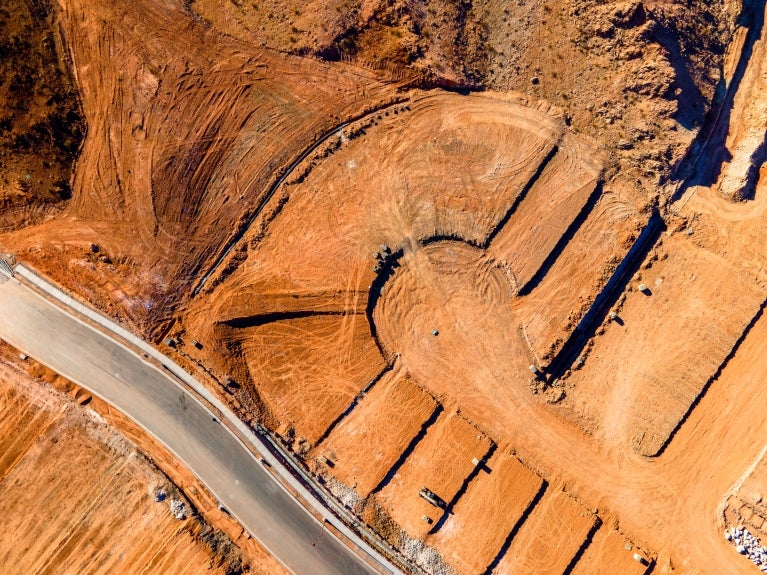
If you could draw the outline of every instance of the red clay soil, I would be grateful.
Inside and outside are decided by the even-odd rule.
[[[443,558],[460,573],[480,575],[486,573],[496,557],[503,551],[506,541],[515,528],[523,523],[537,496],[542,492],[544,485],[543,479],[527,468],[511,452],[498,450],[481,467],[477,475],[450,513],[448,518],[435,534],[428,537],[426,542],[439,550]]]
[[[383,360],[369,334],[369,328],[365,317],[360,315],[329,315],[300,318],[289,321],[279,321],[241,330],[242,351],[253,379],[259,383],[259,390],[268,408],[279,420],[291,425],[300,444],[305,440],[313,445],[360,392],[384,367]]]
[[[543,2],[514,8],[492,1],[476,3],[496,22],[486,41],[500,50],[486,62],[520,62],[506,71],[488,71],[500,87],[524,83],[527,92],[566,104],[567,114],[534,99],[495,93],[464,95],[434,91],[397,91],[396,74],[288,55],[264,47],[258,33],[226,34],[229,9],[210,26],[180,0],[139,0],[125,5],[86,0],[66,0],[60,11],[89,128],[74,178],[73,198],[62,217],[2,237],[2,243],[78,294],[155,337],[167,329],[201,346],[181,345],[183,364],[207,370],[206,381],[235,379],[232,405],[280,433],[317,469],[357,488],[368,510],[380,505],[388,539],[407,543],[398,530],[436,545],[457,569],[475,573],[498,561],[497,573],[561,573],[610,561],[621,539],[600,529],[597,514],[618,518],[622,532],[653,553],[657,573],[745,572],[751,568],[722,537],[725,502],[763,451],[767,398],[759,381],[766,324],[758,312],[763,302],[763,181],[753,202],[735,207],[705,189],[691,190],[665,214],[671,236],[655,247],[615,309],[621,321],[606,324],[583,350],[584,366],[543,396],[528,366],[544,367],[561,349],[648,219],[658,177],[668,173],[702,117],[717,61],[688,40],[695,35],[715,47],[727,19],[703,25],[707,10],[677,5]],[[272,191],[276,192],[198,296],[186,297]],[[378,18],[389,10],[370,4],[369,27],[352,40],[366,52],[387,34]],[[298,164],[282,186],[272,187],[284,169],[337,126],[359,116]],[[453,505],[448,516],[417,495],[423,485]],[[573,126],[604,137],[609,154],[571,130]],[[742,110],[760,91],[754,88],[737,102],[736,118],[762,117]],[[333,16],[320,43],[350,25]],[[552,484],[527,514],[526,509],[542,479]],[[482,36],[445,36],[431,47],[446,48],[446,38],[483,43]],[[495,445],[505,446],[483,468],[476,465]],[[647,282],[651,296],[635,292],[638,282]],[[512,497],[508,515],[495,501]],[[401,429],[379,430],[400,416]],[[526,490],[508,494],[519,477]],[[561,35],[551,36],[551,23],[561,24]],[[395,30],[403,12],[390,13]],[[8,463],[23,445],[9,448]],[[564,394],[562,408],[548,406]]]
[[[584,544],[591,531],[595,528],[598,518],[568,494],[562,491],[544,494],[543,499],[535,507],[494,572],[502,575],[543,573],[562,574]]]
[[[376,493],[376,499],[383,508],[412,538],[423,538],[443,514],[443,510],[428,502],[419,495],[420,488],[426,487],[448,504],[458,492],[465,479],[476,466],[473,460],[482,461],[491,447],[491,441],[473,425],[458,414],[451,413],[441,415],[433,425],[429,427],[423,439],[417,444],[416,448],[381,491]],[[423,517],[429,517],[431,521],[426,523]]]
[[[464,432],[450,429],[435,435],[446,415],[441,415],[409,452],[401,452],[428,414],[420,414],[399,434],[390,454],[380,460],[370,447],[380,440],[381,405],[365,407],[385,378],[370,389],[370,396],[360,395],[387,363],[395,363],[414,380],[407,401],[419,405],[424,390],[440,402],[458,406],[463,417],[480,422],[493,441],[512,441],[523,422],[536,418],[543,429],[552,424],[551,417],[528,413],[539,401],[529,392],[530,365],[562,345],[614,264],[627,249],[641,218],[624,188],[598,189],[599,154],[569,134],[555,117],[507,99],[485,96],[460,97],[425,94],[360,126],[351,126],[333,147],[305,163],[267,211],[270,219],[260,219],[213,283],[187,309],[177,328],[205,345],[190,352],[219,374],[238,366],[247,392],[264,404],[269,424],[314,462],[310,466],[355,487],[363,499],[383,480],[385,486],[371,498],[407,533],[420,539],[439,526],[442,513],[417,495],[424,485],[448,501],[478,480],[471,465],[456,467],[447,447],[468,450],[458,458],[469,462],[484,455],[471,453],[471,444],[460,446]],[[520,252],[494,256],[494,242],[501,237],[511,246],[519,245],[510,227],[539,247],[524,277],[537,279],[521,296],[512,267],[503,257],[520,262]],[[346,429],[364,430],[371,441],[354,455],[354,466],[346,467],[343,454],[326,451]],[[493,560],[515,525],[501,520],[477,563]],[[369,478],[358,474],[365,457],[376,462]],[[550,277],[553,271],[572,275],[572,287]],[[367,357],[358,335],[377,344]],[[488,130],[495,130],[493,154],[486,153]],[[535,304],[553,297],[551,316]],[[471,532],[484,522],[475,515],[465,528]],[[562,184],[562,196],[550,197],[544,191]],[[542,206],[556,206],[546,219],[541,219]],[[532,340],[523,322],[527,316],[534,331]],[[319,456],[338,464],[337,472]]]
[[[525,289],[573,222],[573,216],[582,210],[597,186],[603,166],[598,156],[571,134],[567,134],[552,159],[543,166],[543,170],[527,193],[524,200],[492,242],[490,253],[508,264],[520,289]]]
[[[373,74],[348,65],[333,65],[280,54],[223,35],[197,18],[181,0],[143,1],[120,4],[74,0],[62,6],[61,20],[69,43],[89,132],[76,167],[72,200],[61,218],[5,238],[4,243],[79,293],[120,314],[151,332],[208,267],[216,254],[261,201],[277,172],[323,134],[350,116],[358,115],[391,99],[395,90],[373,79]],[[87,255],[91,243],[99,246],[102,259],[90,267]]]
[[[728,261],[694,245],[686,234],[678,233],[667,239],[650,255],[646,267],[633,280],[624,302],[617,309],[618,319],[606,323],[604,333],[596,338],[583,367],[568,378],[565,408],[592,433],[608,444],[622,444],[630,446],[642,455],[656,455],[735,345],[759,309],[765,296],[750,274],[742,274]],[[659,353],[671,336],[678,344]],[[638,290],[641,281],[648,287],[646,294]],[[688,349],[698,350],[692,356]]]
[[[178,490],[123,437],[103,423],[97,415],[11,367],[9,358],[4,356],[0,371],[0,505],[4,521],[4,535],[0,543],[0,561],[6,573],[180,573],[227,573],[235,554],[237,565],[242,566],[242,556],[235,547],[225,551],[226,537],[219,537],[218,551],[214,551],[202,540],[205,527],[198,518],[190,516],[180,522],[168,510],[169,499],[156,503],[154,493],[161,488],[171,497],[179,497]],[[254,564],[252,573],[263,572]]]
[[[572,571],[572,575],[613,575],[617,573],[624,575],[645,575],[649,569],[649,562],[643,563],[634,558],[635,553],[644,558],[641,550],[635,548],[631,542],[618,531],[604,525],[596,533]]]
[[[273,220],[253,230],[244,263],[191,305],[183,321],[186,331],[209,348],[205,360],[224,370],[217,357],[224,354],[237,361],[227,349],[240,347],[254,329],[262,333],[273,322],[287,325],[311,314],[362,314],[372,305],[377,334],[388,362],[398,353],[416,381],[437,395],[469,394],[471,402],[461,402],[464,410],[477,400],[486,409],[498,386],[482,364],[494,364],[508,380],[527,384],[531,342],[518,322],[509,316],[515,292],[514,272],[506,262],[486,254],[478,247],[493,239],[496,228],[521,229],[523,237],[546,237],[538,256],[538,268],[544,253],[551,253],[566,221],[573,222],[597,173],[598,162],[586,146],[570,137],[559,140],[564,127],[552,116],[508,100],[484,96],[423,95],[398,111],[378,115],[373,123],[311,169],[305,179],[287,187]],[[577,276],[583,287],[562,295],[557,312],[577,320],[584,304],[603,278],[602,267],[626,247],[609,243],[596,252],[575,232],[575,251],[565,251],[564,262],[581,264]],[[552,225],[540,228],[538,211],[523,206],[546,201],[540,187],[523,194],[541,169],[550,184],[568,179],[554,169],[572,173],[577,160],[585,163],[577,186],[565,189],[564,196],[579,198],[564,212],[550,216]],[[626,203],[613,191],[596,208],[597,217],[613,219],[609,234],[618,234],[616,225],[632,228],[635,224],[614,206]],[[267,406],[295,400],[281,396],[303,387],[304,383],[275,387],[252,374],[257,393]],[[464,342],[484,333],[499,333],[492,360],[465,351]],[[390,285],[371,287],[383,263],[372,257],[387,245],[395,271]],[[542,350],[560,344],[569,327],[536,333],[535,345]],[[248,360],[251,365],[268,364],[271,349],[254,346]],[[307,331],[304,346],[320,349],[328,338]],[[283,413],[273,413],[282,424],[299,428],[305,424]],[[371,381],[367,372],[353,384],[360,390]],[[580,230],[587,236],[594,233],[587,218]],[[313,437],[323,432],[312,418]],[[455,372],[455,353],[464,358]],[[432,366],[442,366],[440,373],[426,373]]]
[[[438,404],[429,394],[419,387],[407,373],[396,368],[386,372],[362,398],[349,416],[345,417],[332,431],[310,454],[314,459],[325,458],[328,472],[347,485],[351,486],[363,498],[367,497],[379,484],[438,409]]]

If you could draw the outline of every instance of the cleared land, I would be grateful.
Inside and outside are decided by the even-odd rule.
[[[187,517],[181,522],[171,514],[168,506],[171,498],[178,497],[178,491],[126,441],[91,412],[87,412],[70,401],[3,364],[0,368],[0,492],[0,510],[4,516],[4,536],[0,545],[0,560],[6,573],[104,573],[127,572],[158,573],[226,573],[228,569],[242,564],[237,548],[228,550],[232,557],[221,557],[202,541],[204,526],[187,505]],[[155,502],[155,493],[161,490],[168,495],[163,502]],[[218,544],[223,551],[225,540],[219,534]]]
[[[758,514],[733,486],[763,453],[765,398],[760,381],[765,301],[763,163],[762,43],[738,34],[746,69],[727,56],[724,107],[734,102],[732,113],[704,118],[717,81],[728,25],[742,6],[713,3],[566,3],[439,2],[420,14],[413,3],[353,2],[349,6],[233,3],[142,0],[126,5],[86,0],[64,0],[60,15],[89,128],[64,216],[3,236],[3,243],[78,293],[157,340],[180,335],[178,358],[193,370],[199,368],[249,423],[256,421],[277,432],[322,479],[349,485],[349,502],[398,547],[436,570],[440,561],[404,533],[433,545],[461,572],[598,572],[607,565],[633,573],[625,553],[613,561],[625,536],[639,542],[659,573],[747,572],[751,568],[722,537],[724,501],[751,520]],[[705,118],[704,134],[691,152],[733,152],[723,176],[697,173],[690,181],[713,187],[681,187],[681,202],[666,204],[677,188],[655,195],[659,178],[670,175]],[[626,288],[619,281],[602,291],[656,208],[668,229]],[[529,365],[546,370],[572,339],[585,364],[559,381],[533,380]],[[413,79],[434,84],[517,87],[531,96],[402,89]],[[620,321],[580,325],[594,301],[613,305]],[[755,190],[752,202],[735,205],[720,197],[716,187],[742,198],[743,181]],[[444,513],[417,496],[424,485],[451,504]],[[617,518],[622,534],[602,527],[598,516]],[[5,454],[9,467],[25,447],[22,440]],[[360,63],[332,63],[304,57],[308,53]],[[639,282],[648,283],[649,296],[635,292]]]
[[[538,349],[550,349],[560,343],[584,311],[583,304],[604,279],[602,268],[627,249],[625,245],[600,242],[604,249],[594,250],[587,243],[597,231],[588,217],[592,210],[599,216],[596,227],[611,222],[607,237],[629,232],[635,225],[624,197],[616,190],[590,200],[597,204],[577,218],[599,179],[599,156],[572,136],[563,137],[564,125],[556,118],[507,98],[422,94],[405,105],[376,116],[366,127],[350,126],[345,139],[321,161],[311,160],[271,209],[272,219],[261,222],[246,236],[247,250],[224,265],[233,271],[191,304],[177,328],[207,345],[198,355],[220,373],[241,363],[239,349],[248,348],[248,368],[242,374],[248,392],[268,407],[295,400],[293,389],[319,389],[319,384],[298,383],[300,372],[319,371],[320,356],[292,352],[294,343],[276,343],[277,349],[247,343],[254,333],[289,330],[316,323],[355,325],[354,334],[362,336],[364,320],[388,363],[401,356],[402,366],[433,395],[455,398],[471,419],[494,419],[483,414],[490,408],[503,421],[497,389],[527,383],[529,363],[537,363]],[[513,316],[512,305],[525,309],[524,297],[514,300],[518,289],[513,265],[493,252],[494,236],[512,237],[514,229],[522,239],[544,238],[535,270],[544,282],[551,265],[577,265],[578,288],[559,295],[545,333],[536,332],[535,352],[519,318]],[[308,422],[280,407],[268,410],[284,436],[292,429],[303,437],[320,438],[325,422],[312,415]],[[380,370],[379,359],[371,351],[365,376],[336,374],[340,389],[321,392],[351,400]],[[282,384],[267,380],[259,367],[284,354]],[[319,350],[333,339],[305,329],[301,345]],[[351,358],[361,357],[352,341],[337,337],[338,347],[327,352]],[[561,193],[547,197],[545,189],[563,183]],[[559,282],[541,283],[541,290],[561,289]],[[530,286],[530,297],[544,299],[549,296]],[[574,170],[580,174],[573,185],[565,184]],[[341,400],[331,411],[337,415],[345,410]],[[356,388],[341,390],[353,376]],[[498,334],[492,342],[482,335],[487,333]],[[562,233],[572,227],[573,241]],[[569,315],[570,326],[561,323]]]
[[[624,301],[616,310],[617,320],[607,322],[604,333],[596,338],[583,367],[567,379],[568,396],[564,404],[589,432],[597,434],[602,441],[630,446],[642,455],[656,455],[734,347],[764,301],[764,291],[750,274],[741,272],[728,261],[694,245],[685,233],[677,233],[655,248],[643,270],[632,281]],[[659,353],[671,336],[681,343]],[[641,282],[648,286],[645,293],[637,289]]]
[[[72,198],[62,218],[6,238],[21,253],[75,291],[150,332],[156,330],[182,295],[186,295],[238,227],[257,209],[278,172],[324,134],[346,119],[385,104],[394,97],[395,87],[385,86],[364,70],[283,55],[225,36],[196,18],[182,0],[141,1],[125,5],[75,0],[61,6],[61,22],[68,40],[88,129],[72,188]]]
[[[410,535],[417,538],[425,536],[431,529],[432,523],[436,523],[443,516],[443,510],[428,502],[418,495],[422,487],[428,488],[446,503],[450,503],[458,493],[464,483],[477,466],[473,461],[482,461],[491,449],[491,441],[472,424],[457,414],[442,414],[433,425],[429,427],[423,439],[418,444],[412,454],[394,474],[381,491],[376,493],[376,499],[389,515]],[[422,517],[429,517],[431,521],[427,523]]]
[[[438,549],[444,559],[461,573],[472,574],[484,574],[499,554],[505,552],[505,546],[534,504],[535,500],[543,491],[545,484],[541,477],[529,470],[511,452],[499,450],[483,464],[477,475],[436,534],[428,538],[428,543]]]
[[[315,458],[325,457],[333,475],[344,483],[354,488],[362,498],[367,497],[384,479],[388,472],[437,412],[439,406],[429,394],[417,386],[410,376],[400,370],[388,371],[361,400],[350,415],[342,419],[340,423],[312,453]]]
[[[360,392],[384,367],[383,360],[370,336],[369,327],[363,315],[320,315],[284,321],[274,321],[256,327],[240,330],[241,348],[253,379],[260,383],[259,390],[269,410],[292,428],[298,440],[314,444]]]
[[[632,556],[636,553],[644,557],[641,551],[637,549],[619,531],[603,526],[596,533],[572,571],[573,575],[613,575],[617,573],[624,575],[643,575],[648,572],[649,566],[638,561]]]
[[[508,264],[513,273],[515,281],[520,290],[529,291],[533,286],[529,283],[539,274],[544,276],[547,270],[542,269],[548,258],[559,256],[555,250],[558,243],[569,241],[569,236],[578,228],[572,215],[591,209],[587,205],[599,182],[602,165],[600,161],[571,134],[567,134],[552,159],[543,166],[543,170],[526,194],[525,199],[512,215],[510,220],[492,240],[490,254]],[[591,201],[596,202],[598,194]]]
[[[561,490],[545,495],[532,512],[494,572],[505,575],[542,573],[563,574],[598,523],[597,517],[569,495]]]

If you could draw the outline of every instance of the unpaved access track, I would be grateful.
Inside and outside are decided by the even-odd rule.
[[[72,200],[61,218],[28,229],[7,240],[19,250],[35,253],[41,245],[57,246],[37,263],[42,270],[56,267],[54,261],[63,256],[65,269],[95,244],[102,259],[86,257],[71,270],[72,288],[89,290],[103,308],[120,308],[131,322],[155,330],[183,294],[188,294],[262,205],[291,162],[345,122],[399,99],[396,85],[385,85],[365,70],[281,54],[223,35],[202,21],[180,0],[145,1],[121,4],[74,0],[61,5],[60,19],[67,38],[88,130],[76,167]]]

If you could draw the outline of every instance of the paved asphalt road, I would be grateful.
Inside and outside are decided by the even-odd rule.
[[[0,337],[57,372],[91,391],[122,411],[158,439],[189,467],[250,533],[295,574],[323,575],[374,574],[375,570],[365,564],[345,545],[333,536],[277,483],[250,452],[200,403],[173,379],[112,339],[76,319],[16,280],[0,276]]]

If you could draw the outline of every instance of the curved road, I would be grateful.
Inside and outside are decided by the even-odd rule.
[[[378,573],[331,533],[287,492],[229,430],[218,422],[207,408],[171,377],[116,341],[70,315],[15,279],[0,275],[0,336],[15,347],[102,398],[122,411],[163,444],[197,476],[242,525],[292,573],[340,575]]]

